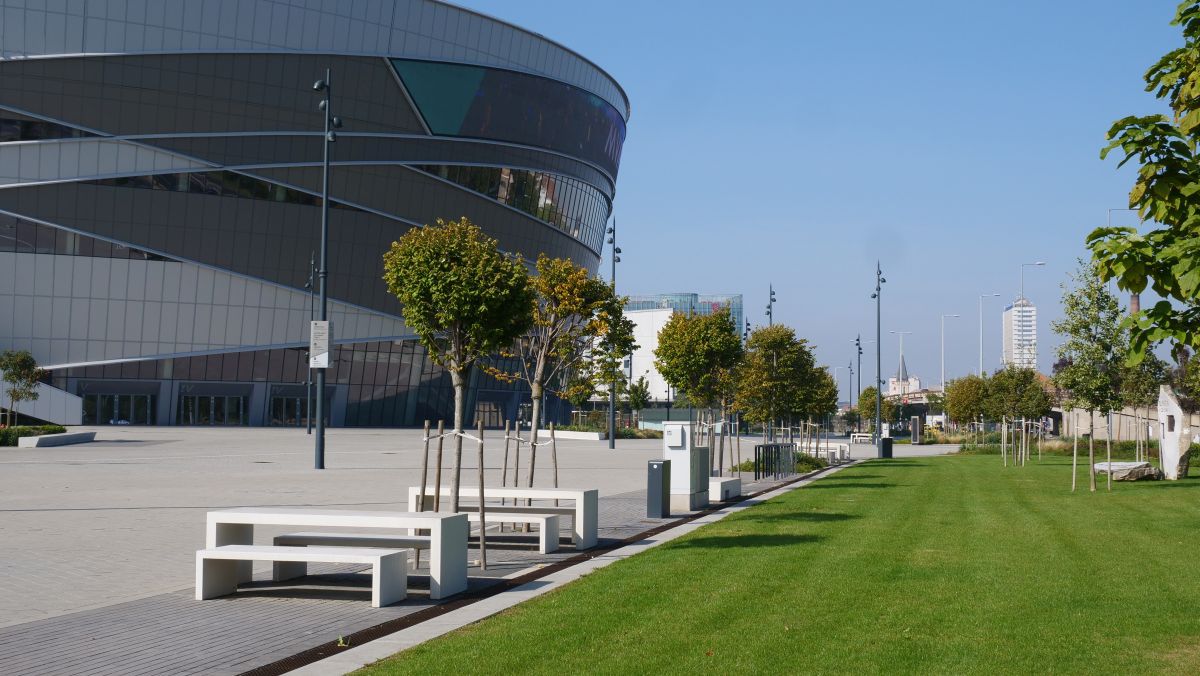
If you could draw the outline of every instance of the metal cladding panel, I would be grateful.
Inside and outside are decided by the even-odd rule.
[[[592,165],[560,155],[531,148],[515,147],[475,140],[411,137],[404,138],[355,136],[352,131],[339,134],[332,150],[332,162],[431,164],[470,164],[511,167],[562,174],[587,182],[611,198],[615,195],[612,179]],[[280,164],[319,164],[322,160],[321,134],[311,135],[278,134],[266,135],[147,138],[140,142],[230,167]]]
[[[4,20],[0,35],[0,58],[14,59],[63,54],[121,54],[175,52],[303,52],[329,54],[359,54],[450,61],[521,70],[568,82],[601,96],[629,118],[629,102],[617,83],[596,65],[572,51],[535,33],[472,11],[431,0],[381,0],[377,2],[348,2],[344,0],[243,0],[220,2],[193,0],[96,0],[30,4],[23,0],[0,0]]]
[[[265,131],[322,131],[324,122],[312,84],[330,68],[335,89],[337,111],[348,129],[359,131],[423,133],[424,128],[384,59],[366,57],[262,54],[179,54],[19,60],[0,61],[0,76],[5,84],[0,90],[0,106],[17,108],[112,135]]]
[[[0,210],[118,241],[183,260],[190,260],[294,288],[303,288],[308,277],[310,257],[319,238],[320,208],[275,201],[72,183],[0,189]],[[329,296],[399,317],[400,303],[387,293],[382,280],[382,255],[389,245],[412,226],[376,214],[348,209],[331,209]]]

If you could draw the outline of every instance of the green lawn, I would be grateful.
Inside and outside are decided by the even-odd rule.
[[[633,558],[602,569],[565,588],[382,662],[364,673],[742,673],[831,672],[1012,673],[1044,672],[1133,673],[1200,673],[1200,609],[1193,580],[1200,561],[1200,480],[1116,484],[1114,492],[1089,494],[1081,471],[1080,493],[1069,493],[1070,460],[1056,457],[1022,468],[1002,468],[998,456],[958,456],[872,462],[844,471]]]

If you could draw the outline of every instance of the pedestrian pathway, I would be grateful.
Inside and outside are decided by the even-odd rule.
[[[191,587],[121,603],[0,628],[0,673],[10,676],[21,674],[74,674],[82,672],[101,674],[236,674],[278,663],[298,654],[438,605],[419,591],[400,604],[385,608],[371,608],[367,602],[371,580],[355,566],[314,565],[304,585],[270,583],[269,574],[259,572],[253,583],[234,596],[196,603]],[[489,535],[489,570],[472,569],[468,597],[511,578],[576,557],[578,553],[569,544],[550,556],[502,542],[506,538]],[[600,498],[600,551],[670,523],[672,519],[645,519],[645,491],[634,491]],[[410,585],[418,588],[429,584],[420,569],[410,576]],[[746,494],[776,484],[746,485]]]

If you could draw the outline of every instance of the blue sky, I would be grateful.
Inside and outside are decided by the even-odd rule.
[[[1056,342],[1048,323],[1059,316],[1060,285],[1084,251],[1083,237],[1107,218],[1107,209],[1125,207],[1133,173],[1098,159],[1107,129],[1120,116],[1160,112],[1160,104],[1143,91],[1142,74],[1159,56],[1182,42],[1177,28],[1169,26],[1176,0],[1012,0],[1003,3],[966,0],[744,2],[500,0],[460,0],[462,4],[550,36],[583,54],[614,75],[631,97],[632,109],[615,206],[623,253],[617,279],[622,293],[683,291],[744,293],[749,320],[762,324],[768,283],[778,289],[777,317],[814,343],[821,363],[844,365],[852,360],[854,335],[874,336],[873,275],[875,258],[881,258],[887,280],[883,318],[883,371],[895,371],[898,343],[888,329],[914,332],[904,340],[908,368],[930,385],[939,382],[939,315],[962,314],[946,321],[947,378],[973,371],[978,361],[978,294],[1000,292],[984,306],[985,367],[999,365],[1001,309],[1017,294],[1020,262],[1043,260],[1049,265],[1026,272],[1026,294],[1040,307],[1040,368],[1049,371]],[[1132,224],[1133,214],[1116,212],[1113,223]],[[864,375],[874,375],[873,355],[864,355]]]

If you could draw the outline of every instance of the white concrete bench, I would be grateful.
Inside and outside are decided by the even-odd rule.
[[[572,541],[577,549],[582,550],[596,546],[598,538],[598,489],[495,487],[485,487],[485,498],[488,512],[495,510],[508,513],[555,514],[572,516]],[[495,505],[491,503],[502,499],[521,500],[569,500],[574,502],[574,508],[538,505],[525,506],[517,505]],[[478,487],[460,487],[460,500],[478,501]],[[409,487],[409,511],[417,511],[419,502],[420,487]],[[449,508],[450,487],[442,486],[439,506],[445,511]],[[429,485],[426,489],[424,508],[432,511],[435,488]],[[466,506],[460,505],[460,510],[466,512],[476,510],[477,506],[472,505]]]
[[[95,440],[96,432],[65,432],[67,433],[48,434],[18,438],[18,448],[49,447],[91,442]]]
[[[270,561],[274,563],[274,580],[279,581],[291,578],[296,569],[285,564],[314,562],[331,563],[363,564],[372,566],[372,607],[386,606],[407,598],[407,570],[408,552],[404,550],[336,547],[297,547],[254,545],[226,545],[196,551],[195,600],[204,600],[235,593],[240,579],[238,563],[245,561]]]
[[[710,477],[709,482],[709,502],[724,502],[740,496],[741,492],[741,478]]]
[[[307,532],[278,535],[273,538],[273,545],[280,546],[302,547],[309,546],[347,547],[427,550],[431,548],[431,536],[357,533]],[[307,575],[307,561],[279,562],[274,565],[276,580],[290,579]]]
[[[545,554],[557,551],[559,544],[559,518],[557,514],[512,512],[494,513],[490,507],[485,511],[485,519],[487,523],[515,523],[535,525],[538,527],[538,552]],[[481,521],[478,511],[467,513],[469,523],[477,524]]]
[[[865,433],[852,433],[850,436],[850,443],[855,444],[868,444],[872,443],[872,435]]]

